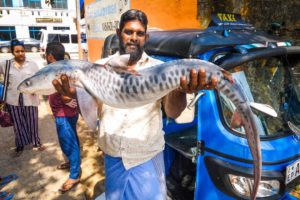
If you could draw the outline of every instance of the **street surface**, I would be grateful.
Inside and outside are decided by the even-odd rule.
[[[76,188],[64,194],[60,194],[58,190],[68,177],[68,171],[58,170],[55,167],[65,161],[64,160],[58,141],[53,117],[47,100],[40,97],[41,103],[39,107],[39,132],[42,143],[48,148],[42,152],[33,150],[31,146],[27,146],[20,157],[14,157],[15,144],[14,143],[14,133],[12,127],[4,128],[0,127],[0,176],[4,176],[15,172],[20,177],[15,181],[10,183],[1,189],[1,191],[8,191],[14,193],[14,200],[25,200],[29,199],[40,200],[48,200],[59,199],[64,200],[73,199],[77,200],[88,199],[93,199],[103,192],[104,173],[103,166],[102,152],[98,151],[97,138],[97,134],[89,129],[80,117],[77,127],[77,130],[80,142],[81,150],[81,167],[82,169],[81,184],[77,185]],[[33,60],[38,64],[41,69],[45,63],[38,53],[25,53],[29,59]],[[7,59],[12,58],[12,54],[6,54],[0,53],[0,61]],[[75,59],[76,55],[71,57]]]

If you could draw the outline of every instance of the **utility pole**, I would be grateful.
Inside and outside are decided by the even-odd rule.
[[[76,0],[76,27],[77,31],[78,45],[78,49],[79,59],[82,60],[83,58],[83,54],[81,53],[83,53],[81,45],[81,27],[80,22],[81,18],[80,13],[80,3],[79,1],[81,0]]]

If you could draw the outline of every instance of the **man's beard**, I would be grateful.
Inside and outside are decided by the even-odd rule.
[[[24,62],[25,61],[25,57],[16,57],[14,58],[16,62]]]
[[[141,47],[139,44],[131,43],[124,44],[121,40],[120,42],[120,52],[121,56],[123,54],[130,54],[130,56],[128,64],[130,65],[135,64],[139,61],[142,56],[144,49],[144,47]],[[128,49],[126,48],[130,45],[135,45],[136,47],[137,48],[133,51],[126,50]]]

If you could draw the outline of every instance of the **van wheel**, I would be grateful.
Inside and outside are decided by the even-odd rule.
[[[2,53],[8,53],[9,51],[10,50],[6,47],[2,47],[1,50]]]
[[[31,47],[31,52],[37,52],[38,50],[38,48],[36,47]]]
[[[70,60],[71,59],[69,54],[67,53],[65,53],[64,58],[66,60]]]

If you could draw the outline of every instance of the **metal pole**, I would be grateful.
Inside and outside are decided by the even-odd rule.
[[[77,31],[78,45],[78,49],[79,59],[82,60],[83,58],[83,54],[81,53],[83,53],[81,45],[81,31],[80,18],[81,20],[80,13],[80,3],[79,1],[81,0],[76,0],[76,25]]]

